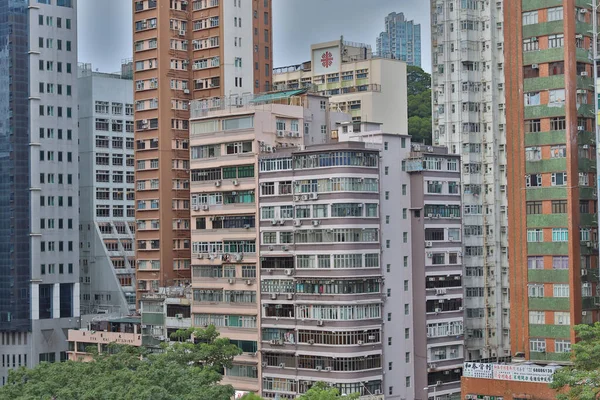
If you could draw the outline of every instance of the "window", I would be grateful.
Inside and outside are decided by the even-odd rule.
[[[533,270],[533,269],[537,269],[541,270],[544,269],[544,260],[542,256],[529,256],[528,259],[528,269]]]
[[[564,47],[564,34],[556,34],[554,35],[549,35],[548,38],[548,48],[560,48]]]
[[[527,232],[527,241],[531,243],[532,242],[543,242],[543,230],[541,229],[528,229]]]
[[[526,202],[526,212],[528,215],[541,214],[542,214],[542,202],[540,201],[530,201]]]
[[[567,256],[553,256],[552,261],[552,268],[554,269],[558,269],[565,270],[569,269],[569,257]]]
[[[523,13],[522,18],[522,24],[524,25],[528,25],[537,24],[538,22],[538,11],[530,11],[532,12],[527,12]]]
[[[553,228],[552,231],[552,241],[555,242],[567,242],[568,240],[568,229],[566,228]]]
[[[545,325],[545,312],[543,311],[529,311],[529,324]]]
[[[544,297],[544,285],[542,284],[528,284],[528,297],[535,297],[539,298]]]
[[[554,186],[565,186],[567,183],[567,173],[565,172],[561,172],[559,173],[552,173],[551,178],[551,185]]]
[[[530,351],[533,352],[545,352],[546,350],[546,344],[545,339],[530,339]]]
[[[555,214],[566,214],[567,212],[567,201],[565,200],[553,200],[552,203],[552,213]]]
[[[563,7],[561,6],[559,7],[549,8],[547,11],[547,21],[555,21],[562,20],[563,18]]]
[[[553,284],[553,297],[560,297],[565,298],[569,297],[569,285],[567,284]]]
[[[561,312],[555,311],[554,314],[554,324],[557,325],[570,325],[570,313],[568,312]]]
[[[540,92],[529,92],[524,94],[524,105],[527,106],[536,106],[541,104],[540,101]]]
[[[571,351],[571,342],[568,340],[555,340],[555,352],[558,353],[570,353]]]

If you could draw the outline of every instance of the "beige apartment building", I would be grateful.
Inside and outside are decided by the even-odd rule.
[[[261,387],[259,379],[261,367],[259,348],[260,309],[258,215],[258,170],[259,155],[272,153],[285,148],[299,148],[306,142],[324,143],[337,120],[347,120],[347,116],[330,112],[327,98],[300,90],[261,95],[244,97],[241,102],[234,99],[221,99],[217,101],[196,101],[192,103],[190,127],[190,167],[192,274],[192,325],[200,327],[212,324],[218,327],[221,333],[242,349],[243,354],[236,358],[234,367],[225,371],[224,383],[232,384],[239,391],[259,392]]]
[[[279,90],[303,88],[309,88],[325,96],[331,96],[330,101],[334,109],[351,114],[354,123],[373,122],[382,124],[382,130],[390,133],[407,134],[407,108],[406,63],[397,59],[383,58],[373,54],[369,45],[344,41],[342,37],[340,40],[311,45],[311,59],[301,64],[275,68],[273,72],[273,84]]]
[[[271,0],[250,1],[182,0],[161,1],[160,8],[157,0],[133,1],[134,49],[136,200],[136,219],[138,223],[136,235],[137,299],[143,293],[156,290],[160,287],[185,283],[190,280],[191,223],[190,217],[189,164],[189,105],[191,100],[220,98],[226,95],[234,99],[243,95],[270,90],[272,53]]]

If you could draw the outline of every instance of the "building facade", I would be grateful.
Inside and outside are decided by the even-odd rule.
[[[576,341],[573,325],[598,321],[599,317],[596,300],[598,276],[597,176],[596,157],[593,70],[590,52],[593,14],[588,3],[573,0],[560,2],[508,1],[505,8],[507,56],[517,61],[506,70],[508,95],[507,120],[507,153],[511,155],[508,171],[509,195],[509,233],[511,297],[511,341],[513,354],[531,361],[569,363],[571,346]]]
[[[460,396],[460,380],[464,358],[464,312],[463,305],[465,294],[463,289],[462,240],[465,233],[461,228],[460,156],[448,153],[447,148],[413,144],[409,156],[403,161],[405,170],[410,174],[411,204],[414,219],[411,231],[413,249],[412,254],[414,266],[424,266],[424,288],[426,297],[425,301],[427,348],[427,375],[428,397],[437,400],[449,400]],[[467,226],[468,232],[482,230],[481,226]],[[475,297],[479,294],[467,289],[467,297]]]
[[[260,274],[262,393],[267,398],[293,398],[307,391],[315,382],[322,381],[335,385],[343,394],[380,395],[383,390],[383,356],[382,307],[384,291],[380,259],[379,150],[365,148],[364,143],[347,142],[308,147],[303,151],[288,152],[282,151],[263,155],[259,162],[260,232]]]
[[[0,373],[4,385],[9,369],[21,366],[31,367],[42,361],[52,362],[66,359],[67,342],[66,329],[77,325],[79,316],[78,189],[77,158],[78,154],[77,103],[77,38],[76,1],[66,0],[31,2],[19,0],[4,3],[0,12],[0,66],[3,83],[0,93],[0,169],[2,176],[0,187],[2,211],[0,235],[3,239],[0,254],[0,327],[2,363]]]
[[[168,7],[158,7],[157,0],[133,1],[135,107],[136,217],[146,228],[136,230],[137,287],[139,300],[141,293],[156,290],[160,287],[190,282],[190,233],[191,229],[189,179],[189,101],[196,99],[219,99],[226,95],[235,98],[241,95],[270,89],[272,52],[271,1],[261,1],[175,0],[170,2]]]
[[[243,354],[235,359],[234,367],[225,371],[224,382],[231,383],[239,391],[260,392],[261,386],[260,321],[260,253],[258,199],[258,162],[260,154],[288,148],[299,148],[306,141],[322,143],[327,139],[325,133],[331,132],[336,115],[329,112],[329,104],[326,97],[308,94],[303,90],[244,97],[240,103],[234,99],[224,99],[220,102],[198,100],[192,104],[192,118],[190,122],[192,239],[192,285],[193,291],[192,326],[214,325],[243,350]]]
[[[309,88],[323,95],[329,96],[333,108],[341,112],[350,113],[354,123],[367,122],[381,123],[383,131],[391,133],[407,134],[407,111],[406,62],[374,56],[369,45],[348,42],[341,40],[311,45],[311,60],[302,64],[277,68],[273,72],[273,82],[279,90],[290,89]]]
[[[415,24],[413,20],[406,20],[404,13],[397,13],[393,12],[385,17],[385,31],[381,32],[376,39],[376,51],[379,56],[387,58],[392,58],[404,61],[409,65],[421,67],[421,28],[420,24]]]
[[[433,143],[448,147],[451,154],[460,154],[462,162],[461,178],[462,184],[463,263],[465,268],[464,287],[481,295],[465,298],[466,360],[476,360],[508,356],[510,352],[507,193],[507,167],[504,71],[504,31],[503,2],[463,1],[431,0],[432,60]],[[473,232],[466,227],[479,226],[484,228]]]
[[[79,142],[80,190],[80,230],[81,285],[81,314],[96,314],[100,312],[127,314],[135,309],[135,273],[134,242],[135,226],[133,84],[131,79],[124,79],[122,75],[93,72],[90,64],[81,64],[79,70],[79,120],[80,138]]]

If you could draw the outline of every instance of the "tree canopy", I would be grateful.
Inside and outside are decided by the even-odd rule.
[[[578,325],[573,327],[580,341],[571,345],[572,353],[572,365],[564,367],[556,371],[553,376],[553,381],[549,386],[562,392],[558,393],[556,399],[561,400],[575,399],[580,400],[593,400],[597,399],[600,393],[600,323],[597,322],[593,325]]]
[[[220,384],[223,368],[231,365],[234,356],[241,354],[241,350],[224,338],[220,338],[214,326],[203,330],[195,330],[188,332],[194,335],[195,342],[181,342],[165,347],[162,353],[150,353],[140,348],[111,344],[109,354],[95,354],[93,360],[89,362],[42,363],[32,369],[21,368],[10,372],[7,384],[0,388],[0,398],[16,400],[87,400],[110,399],[137,400],[204,400],[227,399],[233,397],[234,391],[233,386]]]
[[[432,113],[431,102],[431,76],[419,67],[413,66],[407,66],[408,120],[408,134],[411,135],[414,142],[423,142],[427,144],[431,144],[432,137],[431,120]]]

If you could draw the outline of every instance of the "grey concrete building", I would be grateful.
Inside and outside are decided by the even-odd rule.
[[[81,185],[80,190],[80,209],[81,305],[81,314],[92,314],[105,313],[126,315],[135,309],[135,271],[134,248],[135,217],[134,198],[134,136],[133,107],[133,82],[118,73],[105,73],[95,72],[90,64],[82,64],[79,68],[79,121],[80,133],[79,148]]]
[[[78,187],[78,156],[77,59],[77,12],[75,0],[39,1],[14,0],[3,4],[0,10],[0,76],[3,81],[0,91],[0,207],[0,243],[0,353],[2,360],[0,367],[1,383],[5,383],[9,369],[25,366],[31,367],[42,361],[58,361],[67,359],[67,330],[79,325]]]
[[[424,285],[414,290],[420,293],[425,292],[425,303],[419,305],[419,313],[426,315],[426,350],[428,398],[436,400],[450,400],[460,397],[460,380],[464,356],[463,265],[461,215],[460,156],[448,153],[447,148],[412,144],[410,154],[402,162],[402,170],[410,174],[412,255],[414,270],[413,274],[420,275],[414,281]],[[481,297],[481,293],[469,288],[467,294],[471,297]],[[465,226],[469,232],[481,230],[482,226]]]

